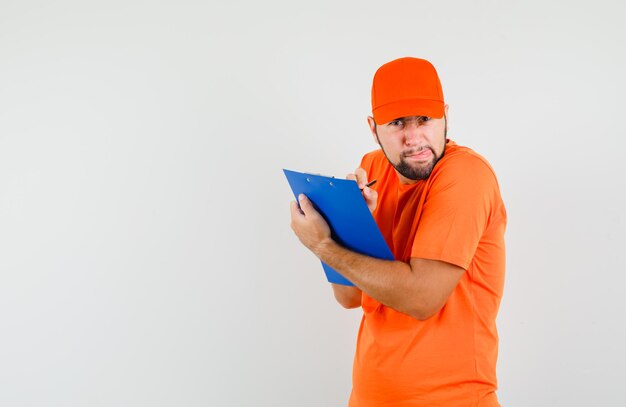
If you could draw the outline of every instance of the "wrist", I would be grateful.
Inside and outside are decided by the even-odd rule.
[[[316,256],[321,260],[324,261],[324,259],[329,257],[333,253],[333,249],[338,245],[332,238],[328,237],[320,241],[316,246],[313,251]]]

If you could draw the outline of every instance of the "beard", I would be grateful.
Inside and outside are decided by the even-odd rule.
[[[426,147],[416,150],[412,150],[404,153],[401,155],[399,163],[395,164],[390,161],[388,156],[387,158],[393,167],[403,176],[408,179],[416,181],[427,179],[430,175],[436,164],[443,155],[443,151],[439,158],[431,147]],[[432,158],[426,163],[415,166],[411,166],[405,159],[405,157],[423,150],[428,148],[432,153]],[[445,145],[444,147],[444,153],[445,151]]]

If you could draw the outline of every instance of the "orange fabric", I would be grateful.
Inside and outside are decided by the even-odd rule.
[[[473,151],[449,141],[443,158],[438,162],[429,178],[412,185],[400,184],[397,175],[380,150],[367,154],[360,165],[368,172],[368,178],[379,180],[374,187],[379,193],[379,202],[374,217],[397,260],[409,262],[412,257],[444,261],[463,267],[466,271],[445,305],[437,314],[425,321],[420,321],[382,305],[364,293],[362,299],[363,316],[359,332],[353,371],[353,387],[349,407],[414,406],[499,406],[496,395],[496,364],[498,339],[495,321],[503,290],[505,262],[504,241],[506,214],[495,175],[487,162]]]
[[[404,57],[387,63],[380,67],[374,75],[371,97],[373,118],[377,124],[384,124],[401,117],[420,115],[439,118],[444,116],[444,97],[440,81],[435,68],[431,63],[423,59],[408,57]]]

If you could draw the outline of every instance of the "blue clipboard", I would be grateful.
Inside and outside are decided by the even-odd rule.
[[[387,260],[394,260],[394,257],[372,216],[359,188],[355,181],[292,171],[283,169],[286,177],[297,200],[298,195],[302,193],[308,197],[330,226],[333,238],[336,242],[353,251],[369,256]],[[327,278],[330,283],[353,286],[353,284],[334,269],[322,262],[323,268]]]

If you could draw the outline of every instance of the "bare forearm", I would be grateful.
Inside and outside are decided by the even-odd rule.
[[[293,201],[291,205],[292,228],[302,243],[319,258],[354,283],[356,287],[384,305],[419,319],[426,319],[438,312],[442,307],[465,271],[462,267],[444,261],[416,258],[411,258],[410,264],[398,261],[386,261],[358,254],[342,247],[332,240],[330,228],[324,219],[304,195],[299,195],[300,207]],[[350,306],[354,305],[354,291],[340,291],[338,301],[344,305],[344,299]]]
[[[347,250],[330,239],[316,249],[315,254],[323,261],[338,271],[353,283],[361,290],[378,301],[396,310],[420,318],[425,316],[421,314],[419,288],[416,282],[416,277],[413,273],[409,264],[403,262],[382,260],[363,255]]]

